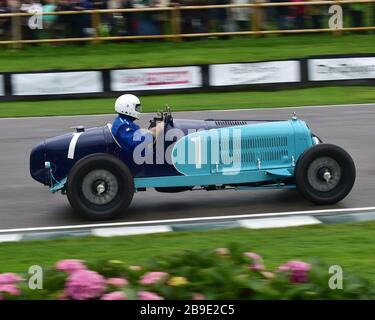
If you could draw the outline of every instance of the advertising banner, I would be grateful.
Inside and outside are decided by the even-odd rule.
[[[202,72],[200,67],[196,66],[189,66],[185,67],[176,67],[154,68],[131,69],[111,70],[111,91],[117,91],[159,90],[168,89],[181,89],[201,87],[202,85]]]
[[[271,62],[247,63],[225,64],[218,64],[210,65],[209,70],[210,86],[228,86],[239,85],[262,84],[280,83],[299,82],[301,78],[300,71],[300,61],[269,61]]]
[[[326,81],[341,80],[364,79],[375,79],[375,57],[358,57],[354,58],[342,58],[320,59],[312,59],[308,60],[308,72],[310,81]]]
[[[0,74],[0,96],[4,96],[5,94],[4,78],[4,76]]]
[[[103,91],[102,75],[100,71],[77,71],[73,72],[61,72],[41,73],[13,74],[11,77],[12,87],[14,95],[48,95],[69,94],[92,93],[98,93]]]

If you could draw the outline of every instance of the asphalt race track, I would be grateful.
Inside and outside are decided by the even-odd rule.
[[[175,118],[205,119],[209,118],[224,119],[289,119],[295,110],[299,118],[307,121],[310,127],[323,141],[340,145],[352,155],[357,167],[357,178],[355,186],[350,195],[337,205],[324,207],[314,205],[302,199],[296,191],[284,190],[244,191],[195,191],[172,194],[166,194],[149,191],[136,194],[129,210],[121,221],[138,221],[160,219],[175,219],[196,217],[291,211],[375,206],[375,105],[365,105],[361,106],[345,106],[250,110],[191,112],[174,113]],[[60,194],[54,195],[50,194],[47,188],[36,182],[30,177],[28,164],[30,151],[37,143],[47,138],[71,131],[70,127],[81,124],[86,127],[102,125],[113,120],[114,115],[100,116],[57,117],[14,119],[0,119],[0,229],[70,225],[86,223],[74,215],[65,196]],[[152,115],[147,114],[142,121],[142,125],[147,125]]]

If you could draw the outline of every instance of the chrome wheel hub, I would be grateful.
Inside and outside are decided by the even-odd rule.
[[[105,192],[106,190],[104,183],[99,183],[101,184],[98,184],[96,188],[97,194],[99,196]]]
[[[332,178],[332,175],[331,174],[328,170],[324,172],[323,177],[326,182],[329,183],[329,182]]]
[[[104,205],[110,203],[117,195],[119,186],[116,178],[110,171],[101,169],[91,171],[83,178],[82,185],[82,192],[87,201],[93,204],[98,205]]]
[[[336,187],[339,183],[341,179],[341,168],[335,159],[328,157],[321,157],[314,160],[309,166],[307,171],[307,175],[308,181],[313,188],[318,191],[322,192],[326,192],[330,191]]]

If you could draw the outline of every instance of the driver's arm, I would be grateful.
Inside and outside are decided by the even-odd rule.
[[[162,133],[164,129],[164,122],[160,122],[154,127],[149,129],[149,130],[155,138],[159,137]]]

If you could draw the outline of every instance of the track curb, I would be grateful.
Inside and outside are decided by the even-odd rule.
[[[375,212],[369,212],[338,214],[304,215],[294,216],[286,215],[282,217],[259,218],[243,219],[221,222],[193,223],[171,224],[149,226],[103,227],[97,227],[66,231],[51,231],[29,232],[24,232],[0,234],[0,243],[9,242],[44,240],[90,236],[101,237],[110,237],[159,233],[172,232],[189,232],[230,229],[237,228],[260,229],[281,228],[323,224],[333,224],[352,223],[370,221],[375,221]]]

